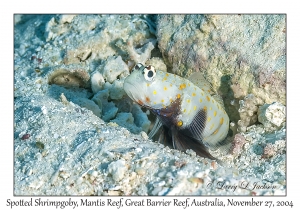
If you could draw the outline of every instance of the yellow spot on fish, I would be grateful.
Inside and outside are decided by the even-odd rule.
[[[207,119],[208,123],[211,119],[211,117],[208,117]]]
[[[224,120],[223,116],[220,120],[220,124],[223,124]]]
[[[172,87],[172,84],[170,84],[170,87]]]
[[[214,100],[212,100],[212,103],[214,103]]]
[[[190,83],[188,83],[188,86],[190,86]]]
[[[170,98],[170,102],[173,102],[173,100],[174,99]]]
[[[162,99],[161,101],[163,104],[164,100],[164,99]]]
[[[148,88],[150,85],[148,82],[147,84]]]
[[[187,99],[187,102],[190,103],[190,99]]]
[[[179,87],[180,91],[181,90],[186,88],[186,84],[181,84]]]
[[[178,100],[181,96],[180,94],[177,94],[177,95]]]
[[[197,108],[197,106],[194,106],[194,110],[198,109]]]
[[[212,107],[208,108],[211,110],[212,110]]]
[[[210,97],[208,96],[206,96],[207,101],[210,101]]]
[[[157,94],[156,90],[154,90],[153,93],[154,95]]]
[[[166,76],[165,78],[164,76],[163,81],[167,80]]]
[[[216,129],[213,133],[213,134],[217,134],[218,133],[218,129]]]
[[[199,100],[201,104],[202,100],[202,99]]]
[[[184,124],[183,123],[181,120],[177,122],[177,126],[180,127]]]
[[[165,76],[168,77],[169,75],[167,72]]]
[[[196,96],[196,93],[192,93],[192,96]]]
[[[201,95],[203,96],[204,95],[202,90]]]
[[[217,114],[216,110],[215,112],[214,110],[214,116],[218,115]]]
[[[155,101],[154,104],[157,104]]]
[[[167,87],[164,87],[165,92],[167,89]]]
[[[207,111],[207,107],[205,106],[203,107],[204,111]]]
[[[214,126],[214,125],[213,123],[210,127],[210,131]]]
[[[184,109],[183,112],[186,112],[186,109]]]

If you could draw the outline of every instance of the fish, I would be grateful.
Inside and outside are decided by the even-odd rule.
[[[195,151],[197,155],[214,160],[218,160],[218,158],[212,156],[209,150],[228,150],[230,142],[226,138],[229,128],[229,118],[224,108],[222,98],[213,92],[210,83],[208,83],[200,72],[195,72],[187,79],[171,73],[155,69],[155,67],[150,65],[146,66],[138,62],[132,70],[131,74],[124,80],[123,88],[126,93],[131,99],[142,107],[149,109],[157,117],[151,132],[148,134],[150,138],[157,134],[160,129],[158,141],[171,146],[175,149],[185,152],[188,149]]]

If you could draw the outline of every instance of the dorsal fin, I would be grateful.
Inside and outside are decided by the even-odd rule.
[[[212,95],[212,97],[221,105],[224,110],[225,110],[225,108],[223,100],[221,96],[217,94]]]
[[[190,81],[195,85],[200,88],[204,91],[207,92],[212,95],[213,94],[215,93],[212,88],[211,84],[205,79],[202,73],[198,72],[195,72],[191,74],[188,79]]]

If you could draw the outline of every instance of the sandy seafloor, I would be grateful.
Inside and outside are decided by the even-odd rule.
[[[148,112],[129,101],[122,89],[122,84],[134,62],[146,62],[149,58],[151,64],[167,68],[157,45],[155,19],[144,15],[93,15],[24,15],[16,15],[14,33],[14,195],[199,195],[286,195],[286,154],[285,105],[279,105],[281,115],[276,115],[280,121],[276,129],[267,132],[263,124],[257,122],[236,135],[242,135],[243,143],[237,154],[221,155],[214,151],[225,164],[221,166],[213,161],[199,157],[191,149],[184,153],[170,148],[148,139],[151,118]],[[269,124],[277,124],[271,119]]]

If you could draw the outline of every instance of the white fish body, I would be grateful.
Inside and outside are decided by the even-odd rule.
[[[174,147],[180,150],[193,149],[197,154],[214,159],[205,149],[201,144],[205,145],[211,149],[218,149],[227,135],[229,127],[229,119],[223,107],[218,100],[210,95],[210,89],[207,83],[201,77],[197,77],[195,72],[189,80],[176,75],[155,69],[151,66],[144,67],[142,64],[137,64],[131,74],[124,80],[124,89],[130,98],[142,106],[149,108],[153,113],[157,115],[163,125],[172,131],[172,136],[171,136]],[[202,154],[207,152],[209,154]]]

